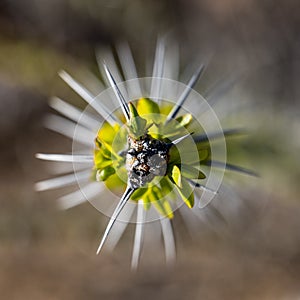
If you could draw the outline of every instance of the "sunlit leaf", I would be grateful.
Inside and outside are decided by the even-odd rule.
[[[177,123],[177,126],[175,127],[179,127],[178,128],[187,126],[192,120],[192,115],[190,114],[186,114],[182,116],[181,116],[176,119]]]
[[[118,124],[113,125],[115,126],[111,126],[108,122],[104,122],[101,128],[98,132],[97,137],[98,140],[103,141],[109,144],[112,144],[113,140],[114,140],[115,136],[120,129],[120,125]]]
[[[148,98],[140,98],[137,103],[137,110],[140,116],[142,116],[150,114],[160,114],[160,110],[158,104],[150,99]]]
[[[175,183],[178,187],[182,188],[182,183],[181,178],[182,180],[181,176],[181,172],[177,165],[174,165],[172,171],[172,177]]]

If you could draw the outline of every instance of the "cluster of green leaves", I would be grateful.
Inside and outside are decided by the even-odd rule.
[[[130,116],[130,121],[123,128],[119,125],[112,126],[106,122],[102,126],[99,131],[96,140],[96,148],[94,153],[95,171],[95,179],[102,181],[110,188],[122,187],[124,189],[126,185],[126,176],[125,155],[127,148],[127,134],[137,139],[147,133],[154,138],[168,143],[193,131],[198,131],[202,129],[193,122],[192,114],[186,114],[168,122],[166,120],[168,114],[172,108],[169,104],[162,103],[160,108],[157,103],[148,98],[141,98],[136,102],[136,106],[129,102]],[[176,190],[188,207],[192,208],[194,204],[194,192],[188,180],[203,180],[207,176],[200,170],[199,157],[204,160],[209,158],[210,154],[209,143],[201,145],[197,145],[196,150],[196,156],[192,160],[186,159],[183,161],[177,146],[172,146],[169,151],[169,156],[166,175],[162,177],[157,177],[150,183],[146,186],[136,190],[130,198],[134,201],[143,200],[145,209],[149,209],[152,203],[159,213],[170,218],[174,217],[169,199],[176,199]],[[124,175],[120,181],[120,174]],[[187,143],[186,149],[190,149]]]

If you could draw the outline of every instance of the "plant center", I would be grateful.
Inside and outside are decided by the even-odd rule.
[[[167,170],[168,154],[170,148],[168,144],[162,141],[152,138],[150,135],[146,134],[138,139],[135,139],[128,135],[128,142],[129,148],[126,155],[126,167],[128,175],[128,185],[135,189],[142,187],[149,183],[157,176],[164,176]]]

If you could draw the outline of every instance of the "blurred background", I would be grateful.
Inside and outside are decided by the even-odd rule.
[[[300,139],[300,83],[300,3],[295,0],[172,0],[151,1],[133,0],[2,0],[0,4],[0,143],[1,147],[0,186],[0,291],[3,299],[180,299],[300,299],[300,163],[299,159]],[[79,106],[84,104],[62,81],[56,73],[63,68],[76,76],[88,71],[99,77],[95,56],[95,49],[113,46],[116,41],[126,40],[131,45],[141,77],[147,75],[146,58],[152,59],[158,34],[170,32],[179,43],[181,54],[181,69],[200,57],[210,58],[207,72],[197,87],[200,92],[238,69],[242,78],[235,87],[235,98],[250,101],[252,118],[258,129],[247,149],[254,153],[256,163],[261,166],[262,175],[255,184],[238,189],[242,205],[226,221],[212,217],[210,226],[202,222],[192,235],[182,227],[177,227],[178,261],[174,269],[165,268],[160,247],[145,256],[137,273],[129,273],[132,236],[127,233],[114,253],[94,254],[107,220],[88,203],[66,211],[59,211],[54,202],[59,192],[36,193],[33,188],[35,182],[48,177],[50,172],[46,164],[33,158],[36,152],[54,152],[69,151],[71,145],[70,141],[43,128],[42,119],[49,110],[47,103],[49,97],[57,95]]]

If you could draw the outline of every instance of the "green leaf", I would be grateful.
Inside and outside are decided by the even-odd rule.
[[[194,205],[194,197],[193,190],[189,184],[188,181],[183,178],[181,178],[181,180],[182,188],[179,188],[176,184],[176,187],[179,193],[183,200],[189,208],[192,208]]]
[[[112,164],[112,162],[111,158],[107,158],[107,157],[103,155],[103,151],[101,150],[95,150],[94,155],[94,159],[95,167],[98,169],[102,169]]]
[[[128,103],[130,112],[130,118],[134,118],[139,117],[139,114],[137,110],[134,105],[130,102]]]
[[[99,140],[97,137],[95,142],[97,147],[98,148],[94,151],[96,151],[100,152],[103,156],[104,157],[108,159],[111,159],[112,158],[112,154],[110,150],[110,149],[107,148],[107,146],[108,144]]]
[[[124,126],[120,128],[115,136],[113,141],[111,144],[115,152],[117,153],[122,152],[125,148],[126,150],[127,144],[128,131],[126,127],[127,126]]]
[[[174,119],[167,123],[165,123],[161,124],[160,128],[160,132],[162,133],[164,137],[169,138],[173,138],[177,136],[179,137],[185,135],[187,132],[186,126],[187,126],[191,123],[193,119],[191,114],[185,114],[185,115],[178,117],[175,121]]]
[[[178,123],[176,127],[180,127],[180,126],[184,127],[188,125],[189,125],[192,120],[192,115],[190,114],[185,114],[185,115],[178,117],[176,120],[179,124]]]
[[[120,178],[119,174],[116,173],[114,174],[107,178],[108,179],[104,182],[107,188],[114,191],[119,194],[125,193],[124,192],[126,187],[126,183]],[[120,170],[119,171],[120,173]]]
[[[177,165],[174,165],[172,171],[172,177],[175,183],[178,187],[182,188],[181,176],[181,172]]]
[[[101,170],[98,170],[96,176],[96,180],[99,181],[106,181],[111,175],[115,174],[115,169],[111,166],[107,166],[107,167]]]
[[[182,176],[183,176],[190,179],[205,179],[206,177],[206,176],[203,172],[192,166],[183,164],[181,166],[181,170]]]
[[[173,192],[172,184],[168,178],[169,177],[163,177],[160,182],[160,186],[162,191],[163,191],[164,195],[167,195]]]
[[[172,214],[172,209],[163,203],[164,201],[160,190],[159,190],[155,185],[150,193],[149,191],[149,196],[148,196],[151,201],[151,202],[161,215],[166,216],[170,218],[172,217],[173,213]]]
[[[180,164],[181,160],[179,151],[178,151],[177,147],[171,147],[169,151],[169,161],[168,165]]]
[[[173,107],[174,106],[169,103],[170,102],[165,102],[161,107],[160,105],[160,114],[167,116],[169,114]]]
[[[211,156],[211,153],[210,148],[205,148],[207,149],[202,149],[198,150],[199,160],[200,160],[200,164],[204,161],[208,160]]]
[[[135,201],[137,201],[141,199],[143,199],[143,195],[148,191],[148,188],[140,188],[138,189],[132,194],[131,199]]]
[[[151,114],[160,114],[160,110],[158,104],[148,98],[140,98],[137,103],[137,109],[140,116]]]
[[[120,125],[118,124],[113,125],[115,126],[111,126],[108,122],[104,122],[101,128],[98,132],[97,137],[97,139],[101,141],[105,141],[107,143],[112,144],[113,140],[114,140],[115,136],[120,129]]]
[[[173,211],[171,206],[169,202],[166,200],[164,200],[163,203],[164,210],[165,210],[167,214],[166,216],[171,219],[172,218],[174,217]]]
[[[151,202],[148,196],[143,196],[144,209],[147,210],[149,210],[151,206]]]
[[[145,131],[147,123],[147,121],[139,116],[138,112],[132,103],[129,103],[130,116],[130,120],[128,125],[131,134],[138,138],[146,133]]]

